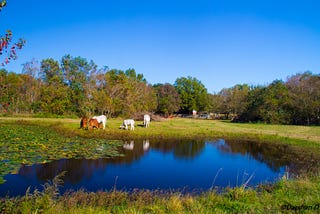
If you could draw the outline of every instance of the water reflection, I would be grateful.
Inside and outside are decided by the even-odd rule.
[[[127,150],[133,150],[134,146],[134,141],[132,141],[134,140],[130,141],[130,143],[127,143],[127,141],[124,142],[123,148]]]
[[[120,189],[140,188],[155,189],[159,188],[168,189],[182,188],[186,187],[208,189],[215,185],[223,187],[241,185],[246,176],[254,175],[251,183],[254,185],[266,181],[272,181],[287,172],[291,174],[298,174],[306,170],[310,171],[319,167],[320,157],[310,153],[306,154],[292,147],[280,145],[270,145],[265,143],[242,141],[226,141],[221,139],[217,141],[200,141],[196,140],[182,141],[157,141],[153,140],[133,141],[125,141],[119,149],[125,156],[116,158],[92,160],[82,159],[67,159],[31,166],[22,166],[17,175],[7,175],[5,184],[0,185],[0,195],[4,197],[9,191],[11,195],[23,195],[28,186],[38,186],[51,179],[63,171],[67,172],[64,178],[64,190],[85,188],[91,191],[114,188],[116,178]],[[237,177],[244,177],[240,182]]]
[[[132,139],[128,144],[128,141],[124,141],[124,143],[123,148],[127,150],[133,150],[134,148],[134,142]],[[143,151],[147,151],[149,149],[150,145],[148,138],[147,140],[143,140],[142,145]]]
[[[306,153],[299,148],[291,147],[287,145],[278,145],[258,142],[248,141],[226,141],[220,140],[212,143],[217,145],[220,151],[225,153],[246,155],[262,163],[264,163],[275,172],[279,171],[281,167],[288,167],[287,171],[291,174],[295,174],[297,175],[305,172],[309,172],[314,171],[318,169],[320,164],[320,157],[315,154],[310,152]]]
[[[149,149],[150,145],[149,140],[143,140],[143,150],[146,151]]]

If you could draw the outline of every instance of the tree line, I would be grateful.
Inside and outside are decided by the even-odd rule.
[[[45,59],[40,62],[33,60],[24,64],[21,73],[9,72],[4,69],[0,69],[0,112],[8,114],[15,113],[22,113],[52,115],[71,115],[84,116],[98,114],[104,114],[109,117],[130,116],[140,112],[151,112],[168,116],[175,113],[188,114],[194,111],[212,113],[217,116],[241,122],[259,122],[279,124],[320,125],[320,75],[309,72],[299,73],[289,77],[286,81],[276,80],[269,85],[261,86],[250,86],[245,84],[223,89],[219,93],[210,94],[202,82],[191,76],[177,78],[174,84],[167,83],[149,84],[142,74],[137,73],[134,69],[123,70],[113,69],[107,67],[99,68],[94,62],[81,57],[74,57],[70,55],[64,55],[59,62],[51,58]]]

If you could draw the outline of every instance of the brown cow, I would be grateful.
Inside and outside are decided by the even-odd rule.
[[[96,119],[92,119],[92,117],[89,121],[89,129],[97,128],[98,130],[100,127],[100,126],[97,120]]]
[[[80,128],[87,129],[88,125],[88,118],[84,117],[82,117],[80,123]]]

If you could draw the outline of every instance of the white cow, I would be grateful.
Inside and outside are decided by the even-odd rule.
[[[150,121],[150,116],[147,114],[144,115],[144,120],[143,124],[146,128],[149,127]]]
[[[104,130],[106,125],[107,119],[108,118],[104,115],[99,115],[101,116],[95,116],[91,118],[94,119],[95,119],[99,122],[97,123],[102,123],[103,124],[103,128]]]
[[[132,119],[126,119],[125,121],[124,119],[122,126],[121,124],[120,128],[126,128],[124,129],[128,130],[128,125],[130,125],[130,130],[134,130],[134,125],[135,121]]]

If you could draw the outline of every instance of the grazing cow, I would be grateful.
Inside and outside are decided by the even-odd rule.
[[[82,117],[80,123],[80,128],[85,129],[89,126],[87,125],[88,123],[88,118],[84,117]]]
[[[126,119],[125,121],[124,119],[122,126],[121,124],[120,128],[124,128],[124,129],[128,130],[128,125],[130,125],[130,130],[134,130],[134,123],[135,123],[133,119]]]
[[[89,121],[89,129],[97,128],[98,129],[99,128],[99,124],[97,119],[95,119],[91,118]]]
[[[99,122],[97,123],[102,123],[103,124],[103,128],[104,130],[106,125],[107,119],[108,118],[104,115],[99,115],[101,116],[95,116],[91,118],[94,119],[95,119]]]
[[[149,127],[150,121],[150,116],[147,114],[144,115],[144,120],[143,124],[145,127],[145,128]]]

